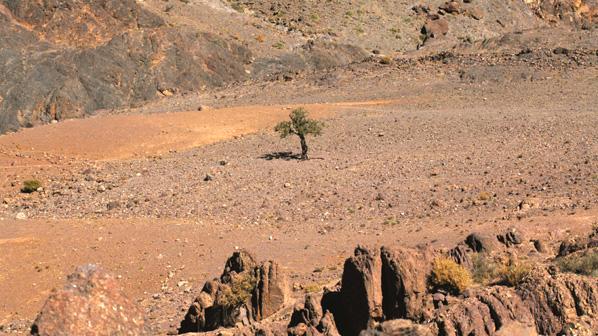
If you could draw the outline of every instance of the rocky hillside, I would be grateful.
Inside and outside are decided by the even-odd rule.
[[[81,117],[99,110],[130,106],[160,97],[247,80],[252,72],[252,51],[232,38],[218,36],[215,32],[199,31],[190,25],[176,25],[169,23],[160,15],[132,0],[122,1],[86,1],[78,0],[38,2],[5,0],[0,3],[0,44],[4,45],[0,53],[0,133],[56,120]],[[258,62],[261,74],[283,70],[287,67],[300,69],[312,64],[316,67],[333,66],[365,57],[358,48],[310,44],[280,61],[269,59]]]
[[[399,335],[427,336],[488,335],[595,335],[598,330],[598,284],[595,277],[598,270],[598,231],[594,230],[589,236],[561,242],[557,251],[551,251],[547,242],[527,236],[512,228],[494,235],[472,233],[451,250],[436,250],[423,246],[417,249],[384,247],[378,248],[357,247],[353,255],[345,261],[341,280],[338,284],[326,287],[323,292],[311,291],[303,298],[291,298],[283,268],[274,261],[257,262],[247,251],[236,251],[226,262],[223,273],[219,278],[207,281],[180,324],[179,334],[203,332],[207,335],[344,335],[348,336]],[[143,312],[122,293],[115,278],[94,266],[85,266],[69,277],[69,282],[64,289],[53,292],[32,326],[32,335],[85,334],[99,330],[118,334],[145,335]]]
[[[376,54],[415,50],[422,47],[439,50],[486,40],[511,32],[544,27],[549,24],[563,24],[591,30],[597,14],[595,0],[582,0],[452,1],[431,0],[421,4],[412,0],[382,1],[304,1],[185,0],[111,1],[67,0],[33,1],[1,0],[0,5],[0,117],[0,133],[54,121],[85,116],[99,110],[135,106],[160,97],[188,93],[250,79],[285,78],[299,71],[329,68],[367,59],[366,49]]]

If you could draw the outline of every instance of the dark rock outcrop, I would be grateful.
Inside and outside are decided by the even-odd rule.
[[[135,1],[88,1],[76,0],[41,2],[4,0],[6,7],[0,1],[0,122],[0,133],[59,120],[82,117],[100,109],[109,109],[130,106],[162,96],[162,92],[183,92],[195,90],[203,85],[217,86],[247,78],[245,67],[252,55],[246,48],[208,33],[199,33],[191,29],[173,28],[166,26],[139,7]]]
[[[336,292],[326,293],[323,299],[323,309],[331,312],[335,316],[336,322],[339,332],[343,335],[358,335],[361,331],[366,329],[377,321],[383,320],[381,277],[381,260],[378,252],[364,247],[358,246],[355,250],[353,256],[345,261],[340,291]]]
[[[115,278],[94,265],[87,265],[79,268],[69,276],[67,285],[62,289],[54,291],[47,300],[32,326],[31,335],[96,335],[100,334],[121,335],[144,335],[146,332],[143,312],[126,297]]]
[[[328,310],[323,313],[317,294],[306,294],[304,305],[295,305],[288,328],[288,335],[295,336],[303,335],[330,336],[338,336],[340,335],[338,331],[332,314]]]
[[[277,58],[265,58],[254,60],[250,50],[233,39],[223,37],[213,32],[199,32],[192,26],[166,24],[163,18],[134,0],[59,0],[37,1],[0,0],[0,108],[0,133],[62,120],[87,116],[97,111],[138,106],[145,102],[165,96],[194,92],[201,88],[218,87],[254,78],[259,79],[281,73],[338,66],[365,59],[369,55],[359,47],[329,43],[309,43]]]
[[[232,327],[239,326],[250,327],[257,322],[273,314],[282,308],[286,301],[287,293],[285,277],[277,263],[269,260],[258,265],[252,255],[245,251],[237,251],[227,260],[224,271],[220,278],[206,282],[201,292],[191,305],[179,329],[179,333],[208,331],[215,330],[221,327]]]

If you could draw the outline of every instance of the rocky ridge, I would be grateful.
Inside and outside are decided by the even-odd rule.
[[[362,335],[430,335],[594,335],[598,328],[598,284],[595,277],[569,273],[557,266],[561,257],[539,250],[536,243],[514,229],[494,235],[472,234],[452,250],[434,250],[428,247],[414,249],[382,247],[378,249],[358,246],[351,257],[346,260],[341,281],[319,293],[308,293],[293,304],[288,295],[284,273],[276,262],[268,261],[258,264],[252,255],[245,251],[237,251],[228,259],[221,277],[207,282],[182,321],[179,333],[204,332],[208,335]],[[32,327],[32,333],[38,335],[72,332],[91,332],[97,328],[122,334],[140,334],[143,323],[137,309],[119,293],[112,278],[89,265],[71,276],[66,290],[53,293]],[[481,265],[464,261],[482,257],[497,260],[526,260],[531,266],[513,281],[508,277],[491,278],[457,292],[442,286],[437,282],[438,260],[448,260],[464,270],[477,274]],[[91,315],[69,313],[89,305],[98,311]],[[588,238],[592,242],[598,232],[594,230]],[[597,253],[586,245],[586,252]],[[99,298],[104,304],[94,304]]]

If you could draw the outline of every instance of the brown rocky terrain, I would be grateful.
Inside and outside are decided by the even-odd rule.
[[[136,1],[0,1],[0,131],[35,125],[0,137],[0,334],[109,334],[322,335],[597,335],[598,142],[598,39],[595,2],[589,1],[319,1],[154,0]],[[311,160],[297,161],[298,139],[282,139],[271,129],[299,106],[326,125],[321,137],[309,138]],[[30,192],[22,192],[27,179],[40,183]]]
[[[0,43],[4,46],[0,54],[0,133],[60,120],[83,117],[104,110],[134,106],[166,96],[200,92],[209,88],[226,86],[251,79],[290,78],[299,72],[327,69],[365,60],[370,52],[384,59],[395,56],[397,52],[412,52],[420,48],[440,52],[482,43],[513,33],[556,26],[566,29],[594,29],[598,7],[593,0],[489,1],[477,3],[469,1],[432,1],[422,4],[406,1],[323,2],[319,1],[229,1],[207,0],[89,1],[77,0],[40,2],[4,0],[0,4]]]

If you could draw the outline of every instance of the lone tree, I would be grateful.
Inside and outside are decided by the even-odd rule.
[[[290,121],[281,122],[276,126],[274,130],[280,133],[281,138],[285,138],[290,135],[297,135],[300,140],[302,153],[301,154],[301,160],[308,160],[308,146],[306,140],[306,136],[310,134],[314,136],[317,136],[321,135],[324,124],[315,120],[309,119],[307,111],[303,108],[299,108],[292,111],[290,115]]]

